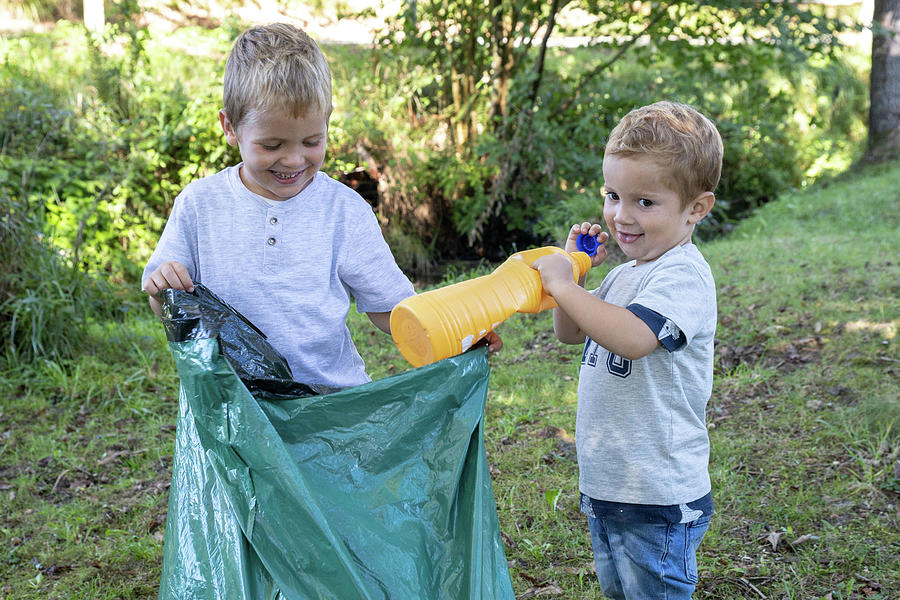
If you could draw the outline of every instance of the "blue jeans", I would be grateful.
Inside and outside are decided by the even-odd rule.
[[[656,524],[634,523],[588,517],[590,531],[598,580],[605,596],[612,600],[690,600],[698,579],[696,552],[709,526],[710,516],[704,516],[692,522],[675,524]]]

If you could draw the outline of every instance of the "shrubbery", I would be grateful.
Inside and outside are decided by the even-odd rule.
[[[670,45],[663,51],[653,45],[636,49],[595,78],[576,78],[609,58],[608,49],[550,49],[539,91],[531,108],[533,74],[527,69],[509,83],[506,114],[459,149],[452,142],[457,121],[438,90],[447,82],[411,48],[325,47],[334,70],[336,110],[332,119],[326,168],[335,178],[362,165],[379,178],[380,217],[405,266],[422,271],[434,260],[477,256],[500,258],[513,247],[554,240],[570,218],[599,218],[602,178],[601,163],[604,138],[618,119],[632,107],[665,97],[695,104],[718,122],[726,144],[725,166],[716,211],[705,225],[707,234],[728,230],[732,223],[786,189],[804,186],[810,177],[847,167],[864,135],[866,87],[858,71],[842,55],[784,58],[781,46],[695,50],[690,44]],[[193,30],[172,35],[182,46],[188,38],[206,54],[190,56],[166,46],[120,14],[101,40],[88,39],[81,28],[61,23],[51,34],[6,39],[0,71],[11,92],[3,101],[2,123],[13,141],[4,147],[3,160],[11,171],[30,173],[27,187],[10,191],[16,198],[24,193],[45,216],[46,235],[80,265],[132,282],[160,231],[176,194],[190,181],[240,160],[235,150],[224,144],[217,122],[224,58],[240,26],[233,23],[216,31]],[[470,102],[475,122],[484,122],[488,99],[483,94]]]
[[[189,180],[235,161],[221,141],[215,119],[217,101],[210,86],[208,95],[185,91],[176,80],[157,88],[147,68],[144,52],[107,56],[100,42],[90,43],[82,28],[61,22],[51,34],[0,40],[0,172],[0,234],[0,334],[6,342],[0,358],[10,364],[35,358],[62,359],[84,349],[91,324],[121,314],[119,285],[135,286],[143,263],[155,243],[176,194]],[[112,24],[108,44],[119,29]]]
[[[75,268],[56,248],[40,235],[40,223],[26,204],[0,195],[0,254],[3,258],[0,268],[0,334],[5,342],[0,354],[0,372],[20,362],[28,362],[39,357],[52,360],[68,358],[84,351],[91,324],[97,320],[114,318],[120,311],[112,287],[103,277],[90,276]]]
[[[725,166],[715,214],[705,223],[700,235],[716,234],[785,190],[848,166],[864,138],[867,98],[864,77],[848,51],[805,53],[777,44],[706,48],[675,41],[636,47],[609,66],[615,47],[550,48],[537,88],[534,54],[519,54],[521,69],[509,81],[503,113],[494,112],[487,89],[476,86],[461,109],[448,102],[448,75],[425,61],[432,50],[414,44],[324,47],[334,73],[335,104],[325,168],[333,177],[363,167],[376,178],[380,197],[376,210],[400,264],[414,275],[429,274],[436,261],[484,257],[494,261],[526,246],[556,241],[571,219],[599,219],[602,200],[602,150],[610,128],[632,107],[663,98],[693,103],[717,121],[726,144]],[[231,21],[214,30],[186,29],[156,38],[133,21],[135,2],[122,2],[101,38],[90,38],[82,27],[62,21],[50,33],[0,37],[0,197],[3,203],[2,289],[0,319],[14,354],[46,352],[62,329],[46,320],[78,295],[77,311],[105,310],[95,292],[104,280],[136,287],[140,270],[158,238],[175,196],[189,182],[240,160],[237,151],[224,143],[217,121],[225,56],[242,25]],[[28,313],[38,292],[46,301],[44,314]],[[582,76],[602,67],[602,76]]]
[[[867,97],[864,69],[851,67],[855,54],[835,43],[837,32],[853,29],[852,19],[819,6],[788,4],[750,6],[721,1],[706,3],[633,3],[593,2],[586,10],[598,20],[584,19],[558,31],[592,40],[589,48],[547,48],[544,62],[537,40],[553,22],[550,3],[528,2],[520,13],[503,3],[492,12],[459,0],[424,0],[416,5],[418,21],[406,13],[391,22],[380,57],[389,64],[397,54],[416,55],[430,77],[408,91],[408,118],[430,129],[432,142],[418,159],[419,203],[411,203],[420,213],[449,215],[443,230],[428,232],[441,238],[438,248],[459,252],[461,240],[492,259],[507,254],[510,246],[557,240],[573,218],[600,218],[602,150],[609,130],[629,109],[661,99],[689,102],[713,118],[722,130],[726,151],[718,205],[701,229],[703,236],[726,232],[737,221],[786,190],[806,185],[813,177],[842,170],[851,164],[864,140]],[[506,71],[497,69],[505,50],[510,51]],[[392,155],[394,148],[374,148],[374,156]],[[393,216],[402,221],[419,222],[410,212]],[[498,93],[503,95],[505,110],[496,110]],[[510,78],[500,87],[497,78],[505,75]]]
[[[516,246],[557,241],[571,219],[599,218],[602,207],[602,152],[610,128],[631,108],[666,97],[695,105],[716,121],[725,142],[725,161],[715,212],[704,223],[699,234],[710,237],[729,231],[734,223],[786,190],[804,187],[816,177],[839,172],[853,162],[865,139],[866,87],[860,72],[839,55],[811,63],[799,61],[789,73],[775,71],[764,53],[754,57],[754,68],[701,70],[664,58],[626,62],[580,91],[586,102],[573,102],[576,92],[572,82],[551,69],[545,76],[536,111],[517,110],[530,90],[530,80],[514,81],[509,93],[510,114],[496,130],[485,129],[462,154],[446,142],[448,124],[429,95],[432,83],[420,67],[409,67],[404,59],[382,54],[377,56],[380,79],[368,77],[363,69],[350,73],[344,91],[350,96],[338,101],[353,108],[337,115],[331,149],[352,157],[360,144],[378,165],[383,181],[382,211],[387,221],[418,236],[426,250],[443,259],[478,256],[501,258]],[[587,50],[557,50],[552,64],[587,63]],[[378,107],[403,99],[389,111],[379,112]],[[501,190],[493,187],[498,179],[506,181]]]

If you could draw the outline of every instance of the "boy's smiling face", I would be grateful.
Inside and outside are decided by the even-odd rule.
[[[682,207],[681,199],[671,182],[669,170],[648,157],[608,155],[603,160],[604,185],[606,192],[603,214],[611,236],[627,256],[636,260],[639,265],[656,259],[672,248],[690,241],[694,226],[711,210],[714,197],[710,191],[700,194],[686,207]]]
[[[274,200],[285,200],[291,198],[307,187],[323,164],[326,151],[327,120],[323,115],[312,112],[303,116],[295,117],[277,110],[252,111],[235,130],[223,109],[220,113],[220,121],[228,144],[238,146],[243,162],[240,172],[241,180],[249,190],[263,197]]]

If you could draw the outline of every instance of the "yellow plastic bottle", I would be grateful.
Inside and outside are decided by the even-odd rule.
[[[490,274],[413,296],[399,303],[392,311],[390,321],[393,340],[404,358],[415,368],[462,353],[516,312],[533,313],[556,307],[555,301],[544,292],[539,273],[530,266],[538,258],[553,253],[560,253],[570,257],[575,282],[591,268],[591,258],[584,252],[568,253],[557,247],[543,247],[515,253]]]

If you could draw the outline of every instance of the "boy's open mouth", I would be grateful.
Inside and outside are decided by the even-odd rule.
[[[638,239],[641,234],[631,234],[618,231],[616,233],[617,240],[624,243],[632,243]]]
[[[291,173],[283,173],[274,171],[270,171],[279,183],[290,184],[296,182],[299,178],[302,172],[302,171]]]

